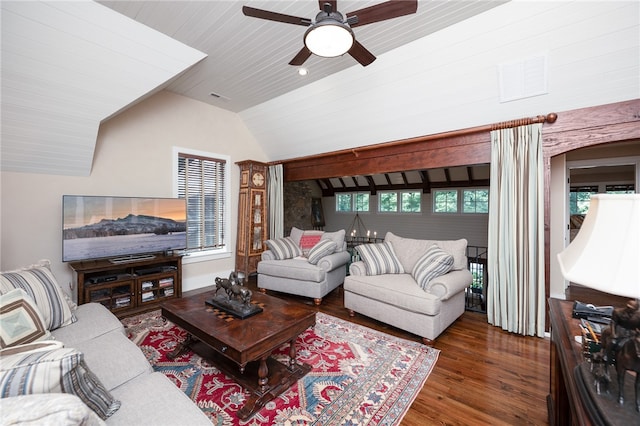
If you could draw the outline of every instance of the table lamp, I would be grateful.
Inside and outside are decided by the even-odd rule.
[[[591,197],[589,210],[575,239],[558,257],[563,277],[569,281],[607,293],[640,299],[640,194],[598,194]]]

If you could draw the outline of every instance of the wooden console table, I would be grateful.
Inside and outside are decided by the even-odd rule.
[[[563,300],[550,298],[549,303],[549,317],[551,321],[551,352],[549,386],[549,394],[547,401],[550,425],[600,425],[609,423],[597,410],[580,396],[580,386],[585,384],[578,382],[574,370],[584,359],[582,355],[582,346],[575,341],[575,336],[581,336],[579,320],[571,316],[573,308],[573,300]],[[585,303],[592,303],[599,306],[611,305],[615,307],[624,306],[628,298],[613,295],[583,288],[576,285],[570,296]]]
[[[567,301],[551,298],[548,300],[551,329],[550,392],[548,400],[549,425],[591,425],[598,424],[598,419],[592,419],[580,396],[574,374],[575,367],[583,361],[580,345],[575,341],[574,336],[581,335],[578,319],[572,318],[573,301]]]

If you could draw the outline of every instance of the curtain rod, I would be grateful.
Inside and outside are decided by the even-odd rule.
[[[391,142],[387,142],[349,149],[335,151],[323,154],[299,157],[281,161],[277,161],[269,163],[270,165],[283,164],[331,155],[338,155],[352,153],[358,158],[360,152],[368,151],[385,147],[391,147],[414,143],[418,143],[445,138],[457,137],[484,132],[490,132],[496,130],[538,123],[554,123],[558,117],[556,113],[550,113],[546,115],[540,115],[530,118],[525,118],[496,123],[440,133],[395,141]]]
[[[342,151],[345,152],[351,151],[357,158],[360,152],[376,149],[379,149],[382,145],[391,147],[414,143],[417,143],[446,138],[465,136],[478,133],[487,132],[537,123],[554,123],[557,119],[557,113],[550,113],[546,115],[540,115],[530,118],[524,118],[495,123],[487,125],[477,126],[463,129],[428,135],[381,144],[376,144]]]

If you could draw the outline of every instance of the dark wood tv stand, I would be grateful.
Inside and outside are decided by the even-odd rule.
[[[157,308],[166,300],[181,297],[182,293],[181,279],[182,275],[182,257],[176,255],[166,256],[158,253],[154,258],[128,261],[123,263],[114,263],[107,259],[73,262],[68,265],[75,271],[78,293],[78,304],[94,302],[103,304],[119,317],[122,317]]]

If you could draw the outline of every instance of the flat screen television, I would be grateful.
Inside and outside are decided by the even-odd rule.
[[[62,254],[63,262],[103,259],[110,259],[113,263],[118,263],[136,260],[144,256],[149,257],[161,252],[180,250],[186,248],[186,199],[100,196],[63,195]]]

